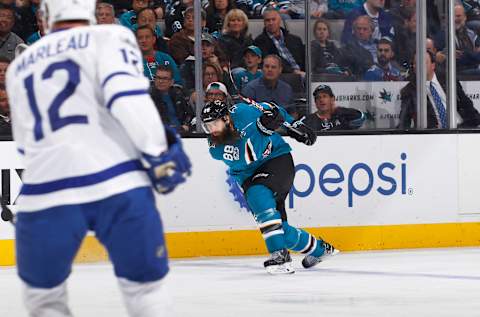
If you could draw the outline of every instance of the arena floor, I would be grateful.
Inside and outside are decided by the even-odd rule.
[[[287,276],[269,276],[262,267],[263,257],[208,258],[172,261],[168,282],[175,304],[177,316],[215,317],[238,316],[258,317],[327,316],[436,316],[480,316],[480,248],[440,249],[342,253],[308,271],[300,268],[301,257],[294,257],[294,265],[299,268],[295,274]],[[70,303],[75,316],[127,316],[109,263],[92,265],[76,265],[69,281]],[[21,301],[20,285],[14,268],[0,268],[0,316],[27,316]]]

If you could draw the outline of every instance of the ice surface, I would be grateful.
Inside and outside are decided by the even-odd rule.
[[[480,316],[480,248],[440,249],[342,253],[310,270],[301,269],[301,256],[294,256],[294,264],[297,269],[296,274],[285,276],[272,276],[267,274],[263,268],[264,257],[219,257],[171,261],[171,272],[168,278],[169,287],[176,304],[177,316],[215,317],[238,316],[246,317],[339,316]],[[126,316],[113,272],[109,264],[76,265],[69,281],[70,304],[75,316]],[[27,316],[21,301],[21,287],[14,268],[0,268],[0,316]]]

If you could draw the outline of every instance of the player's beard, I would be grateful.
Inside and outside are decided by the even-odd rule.
[[[231,122],[229,122],[222,133],[216,136],[212,135],[210,137],[212,143],[216,145],[230,145],[235,143],[240,139],[240,135],[238,131],[232,126]]]

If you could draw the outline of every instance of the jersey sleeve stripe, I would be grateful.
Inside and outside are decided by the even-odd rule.
[[[48,182],[33,184],[23,184],[20,195],[38,195],[45,194],[67,189],[83,187],[97,184],[108,180],[115,177],[129,172],[143,170],[143,166],[139,160],[132,160],[123,162],[98,172],[90,174],[60,179]]]
[[[114,94],[106,104],[107,109],[111,109],[112,106],[114,102],[118,99],[122,97],[131,96],[148,94],[148,91],[143,89],[139,90],[135,90],[125,91]]]
[[[124,75],[134,77],[132,74],[125,71],[120,71],[111,74],[106,77],[102,83],[101,86],[103,88],[105,87],[109,80],[116,76],[119,76]]]

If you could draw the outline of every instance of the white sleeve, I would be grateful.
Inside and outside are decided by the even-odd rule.
[[[97,59],[98,78],[104,105],[121,124],[135,145],[141,152],[156,156],[163,152],[168,148],[163,125],[158,112],[149,94],[149,82],[143,74],[142,56],[132,31],[120,26],[112,26],[109,32],[102,32],[98,45],[99,55]]]

